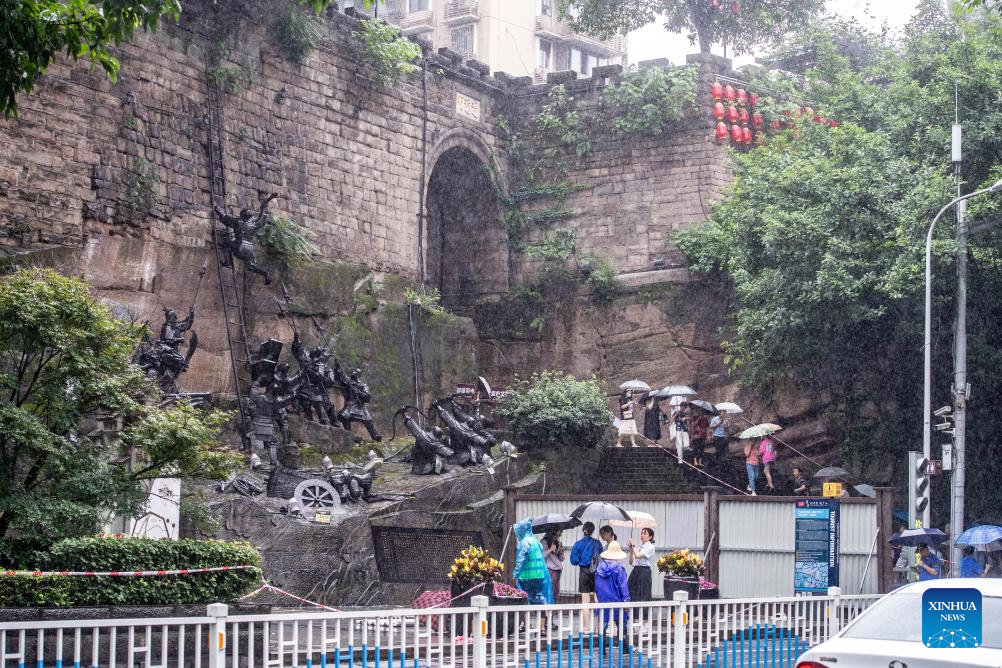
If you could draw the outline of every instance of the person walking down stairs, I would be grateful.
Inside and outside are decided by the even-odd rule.
[[[748,481],[747,489],[752,496],[756,496],[756,487],[760,458],[758,444],[751,441],[744,446],[745,463]]]

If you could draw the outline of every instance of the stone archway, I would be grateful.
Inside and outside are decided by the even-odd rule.
[[[483,158],[465,145],[455,144],[439,152],[429,179],[427,193],[427,275],[429,285],[441,290],[443,306],[454,312],[468,313],[477,302],[490,295],[501,294],[507,290],[507,262],[506,237],[499,220],[499,204]]]

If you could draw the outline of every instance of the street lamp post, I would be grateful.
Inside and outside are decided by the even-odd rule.
[[[991,186],[953,199],[937,213],[927,233],[925,258],[925,275],[926,281],[925,302],[924,355],[923,434],[923,455],[927,460],[931,458],[931,424],[932,420],[931,395],[931,323],[932,277],[931,263],[932,257],[932,244],[935,227],[941,217],[950,209],[961,202],[985,194],[1002,191],[1002,179]],[[954,522],[963,523],[963,488],[951,494],[951,515]],[[964,460],[963,443],[959,443],[955,456],[954,480],[962,487],[964,479]],[[930,526],[931,503],[923,511],[922,523],[926,527]],[[951,535],[963,530],[963,526],[951,526]],[[955,391],[964,391],[965,388],[955,388]],[[965,293],[957,298],[967,298]]]

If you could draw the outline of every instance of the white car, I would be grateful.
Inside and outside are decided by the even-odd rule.
[[[905,586],[883,597],[828,641],[816,646],[799,657],[796,668],[916,668],[981,667],[1002,668],[1002,579],[954,578],[921,582]],[[922,641],[922,594],[928,589],[942,587],[973,587],[982,592],[982,642],[978,648],[927,648]]]

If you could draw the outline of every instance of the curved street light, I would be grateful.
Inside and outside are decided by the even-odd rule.
[[[923,432],[923,455],[926,460],[931,459],[931,426],[932,420],[931,397],[931,325],[932,273],[931,269],[933,236],[936,225],[945,212],[961,202],[982,195],[1002,191],[1002,179],[991,186],[956,198],[940,210],[933,220],[927,233],[925,257],[925,319],[924,342],[924,386],[923,409],[924,413]],[[930,503],[923,512],[923,526],[928,527],[931,513]],[[962,457],[958,457],[956,466],[959,470],[959,478],[963,478],[963,465]],[[951,533],[955,533],[958,527],[951,527]]]

